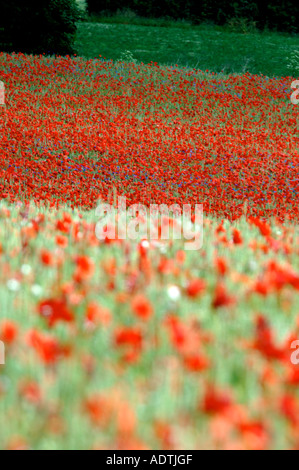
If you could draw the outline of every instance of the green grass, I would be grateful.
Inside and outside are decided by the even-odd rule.
[[[245,33],[233,32],[224,27],[206,25],[187,27],[181,25],[165,27],[87,22],[83,22],[78,25],[76,44],[78,55],[91,59],[101,55],[108,59],[119,60],[126,51],[130,51],[133,57],[139,62],[148,63],[157,62],[161,65],[177,65],[181,67],[188,67],[215,72],[234,73],[246,73],[261,74],[269,76],[291,76],[288,66],[290,54],[298,49],[298,37],[276,32],[259,32]]]

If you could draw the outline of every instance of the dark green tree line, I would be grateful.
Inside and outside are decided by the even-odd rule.
[[[222,26],[234,18],[240,18],[255,22],[260,29],[267,27],[274,30],[298,33],[298,24],[299,4],[298,0],[268,0],[268,3],[263,0],[87,0],[90,13],[98,13],[104,11],[114,13],[118,10],[129,8],[140,16],[151,17],[167,17],[175,19],[184,19],[193,21],[196,24],[206,21],[212,22]]]

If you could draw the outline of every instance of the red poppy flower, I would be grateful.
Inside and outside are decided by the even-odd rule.
[[[64,357],[68,357],[70,355],[71,349],[68,347],[60,345],[57,339],[52,336],[43,334],[35,330],[33,330],[28,333],[27,338],[28,343],[36,352],[40,358],[42,362],[46,365],[53,365],[55,364]]]
[[[213,308],[216,309],[223,307],[228,307],[234,304],[235,303],[235,299],[231,296],[228,293],[226,288],[224,284],[220,282],[221,283],[218,283],[215,289],[214,298],[212,304]]]
[[[233,403],[230,395],[226,392],[217,389],[213,386],[208,386],[203,399],[202,403],[200,404],[200,408],[204,413],[211,414],[220,414],[227,411],[231,407]]]
[[[151,304],[147,298],[142,294],[137,294],[133,299],[131,303],[132,310],[136,316],[143,320],[149,320],[151,317],[153,313],[153,308]]]
[[[38,305],[38,309],[39,313],[47,322],[50,328],[54,326],[58,322],[65,322],[69,323],[74,321],[74,316],[67,306],[64,300],[56,299],[49,299],[43,301]]]
[[[18,334],[18,329],[17,325],[13,322],[9,320],[5,320],[7,321],[3,321],[0,325],[0,340],[2,340],[6,345],[10,345],[15,342],[16,339]]]
[[[189,297],[195,298],[203,294],[206,288],[206,282],[200,279],[194,279],[189,282],[189,283],[186,290]]]

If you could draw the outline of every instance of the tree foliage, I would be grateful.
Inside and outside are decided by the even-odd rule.
[[[299,4],[298,0],[270,0],[266,3],[265,0],[87,0],[89,12],[92,13],[107,11],[114,13],[118,10],[125,9],[130,9],[141,16],[152,17],[167,17],[175,19],[184,19],[193,21],[195,23],[200,23],[205,21],[212,22],[219,25],[223,25],[236,18],[242,19],[251,22],[255,22],[260,29],[266,28],[282,31],[298,33],[298,24]]]
[[[75,0],[0,0],[0,50],[7,52],[18,52],[38,54],[44,53],[49,54],[65,55],[74,53],[74,41],[76,30],[76,24],[80,17],[80,11]]]

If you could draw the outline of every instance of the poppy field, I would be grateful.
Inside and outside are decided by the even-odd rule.
[[[299,340],[298,107],[290,102],[292,77],[275,78],[253,75],[218,75],[203,71],[104,60],[0,54],[0,80],[5,84],[5,106],[0,106],[0,340],[5,347],[5,364],[0,366],[0,449],[107,449],[111,450],[152,449],[299,449],[299,354],[294,343]],[[203,247],[197,251],[183,250],[183,240],[96,238],[96,206],[101,201],[113,204],[116,193],[127,198],[128,204],[204,204]]]
[[[1,109],[1,198],[11,201],[26,200],[92,208],[99,197],[106,199],[110,189],[115,187],[118,193],[127,197],[129,203],[204,204],[206,214],[235,220],[244,214],[244,205],[251,216],[298,220],[298,108],[290,102],[292,78],[270,79],[258,76],[230,76],[219,80],[218,76],[198,71],[163,68],[155,64],[148,66],[100,61],[64,58],[53,59],[16,55],[9,56],[2,54],[0,79],[6,86],[6,108]]]

